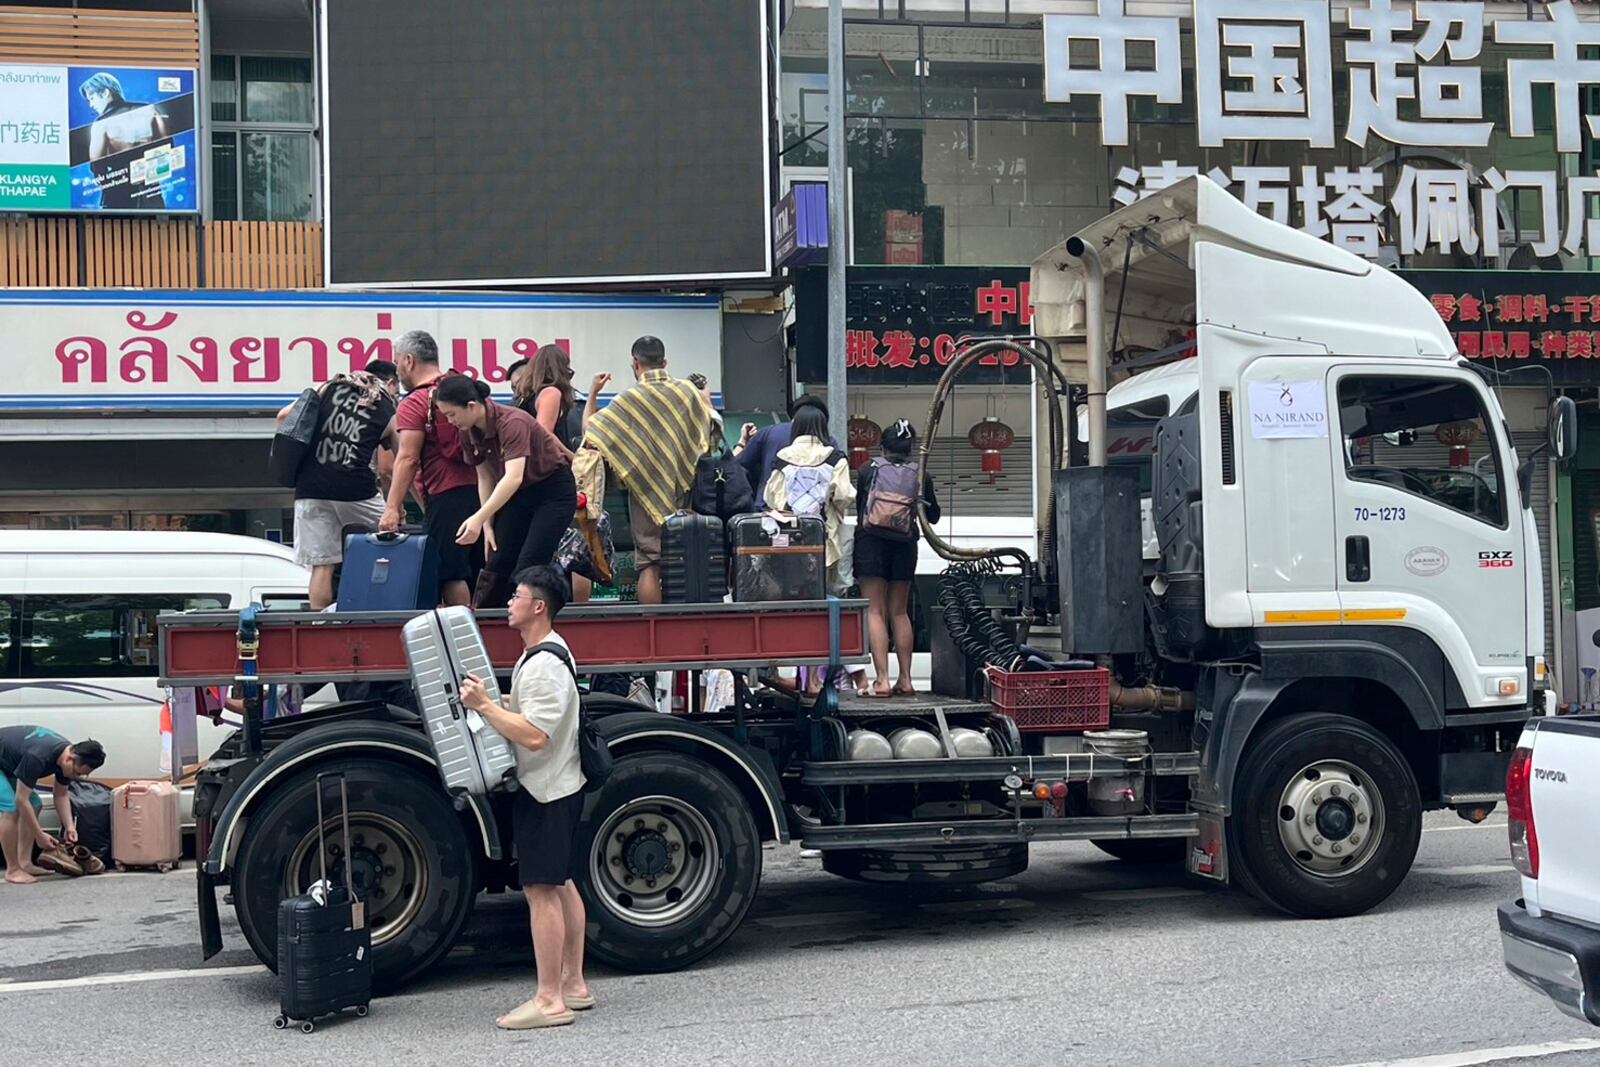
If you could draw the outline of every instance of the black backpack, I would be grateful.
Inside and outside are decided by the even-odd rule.
[[[735,516],[756,511],[755,495],[744,467],[720,444],[715,450],[698,459],[689,504],[690,510],[699,515],[717,517],[725,522]]]
[[[584,792],[595,792],[601,787],[612,772],[614,761],[607,742],[599,733],[591,718],[583,708],[580,700],[579,720],[577,740],[581,769],[585,778]],[[576,666],[568,650],[556,642],[546,642],[525,650],[528,656],[543,652],[555,655],[567,666],[576,686],[577,680]]]

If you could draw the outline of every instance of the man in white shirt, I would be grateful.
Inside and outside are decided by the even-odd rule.
[[[565,642],[553,629],[553,621],[571,596],[564,574],[549,566],[535,566],[516,575],[517,588],[508,605],[510,627],[518,631],[527,650],[514,670],[508,708],[494,702],[478,679],[467,678],[462,687],[462,702],[479,713],[516,748],[520,788],[514,798],[513,819],[519,879],[529,904],[538,983],[536,996],[497,1020],[504,1029],[530,1029],[571,1024],[575,1011],[593,1008],[595,1001],[582,974],[586,910],[570,875],[578,863],[576,835],[582,808],[583,777],[578,749],[579,697],[573,660]]]

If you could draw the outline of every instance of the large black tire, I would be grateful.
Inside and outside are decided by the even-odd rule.
[[[476,850],[436,777],[393,763],[364,759],[342,765],[348,788],[357,893],[365,901],[373,933],[373,981],[378,990],[392,990],[426,971],[447,954],[469,916],[477,889]],[[318,876],[314,841],[316,768],[310,768],[274,788],[253,813],[233,867],[232,894],[240,927],[258,958],[276,971],[278,903],[285,897],[299,892]],[[329,848],[340,848],[337,787],[329,781],[324,802]],[[329,878],[337,883],[343,880],[342,852],[330,855]]]
[[[1292,915],[1309,918],[1343,917],[1363,913],[1385,900],[1407,875],[1420,843],[1422,809],[1418,786],[1406,759],[1391,741],[1364,723],[1340,714],[1298,714],[1271,724],[1248,747],[1235,785],[1233,813],[1229,820],[1230,864],[1236,881],[1265,902]]]
[[[755,898],[762,866],[762,842],[746,798],[720,771],[705,762],[675,752],[659,751],[621,756],[601,788],[587,799],[579,836],[580,887],[589,920],[588,951],[599,960],[631,972],[666,972],[689,966],[713,952],[739,927]]]
[[[1109,855],[1124,862],[1136,865],[1170,865],[1183,861],[1192,838],[1177,838],[1162,838],[1094,839],[1092,844]]]
[[[1000,845],[896,850],[864,849],[824,851],[821,862],[825,871],[852,880],[875,883],[950,885],[968,885],[1000,880],[1019,874],[1027,869],[1029,858],[1027,845]]]

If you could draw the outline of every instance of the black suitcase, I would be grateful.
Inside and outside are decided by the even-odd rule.
[[[679,511],[665,520],[662,529],[660,573],[663,601],[668,604],[721,603],[728,591],[724,524],[719,518]]]
[[[766,512],[736,516],[729,524],[734,556],[734,599],[739,602],[820,600],[826,598],[826,526],[820,517]]]
[[[297,1022],[302,1032],[312,1033],[315,1020],[354,1008],[358,1016],[366,1016],[372,996],[371,933],[365,919],[365,903],[355,898],[350,867],[350,834],[346,784],[343,775],[319,775],[316,780],[316,799],[321,879],[309,892],[280,901],[278,917],[278,971],[280,1012],[274,1023],[279,1030]],[[339,778],[345,885],[336,887],[328,881],[326,866],[327,852],[322,801],[323,779],[329,777]]]

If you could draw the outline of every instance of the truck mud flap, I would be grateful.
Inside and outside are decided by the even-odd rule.
[[[216,898],[216,884],[212,876],[207,873],[203,863],[196,863],[197,909],[201,938],[202,960],[208,960],[220,953],[223,947],[218,908]]]

